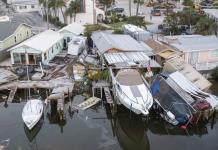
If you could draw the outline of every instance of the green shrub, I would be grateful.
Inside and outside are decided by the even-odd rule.
[[[211,74],[213,79],[218,80],[218,65],[212,72],[212,74]]]

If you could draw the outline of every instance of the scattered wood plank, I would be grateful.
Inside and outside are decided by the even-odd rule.
[[[9,96],[7,101],[10,102],[12,102],[14,98],[15,94],[17,90],[17,86],[13,87],[15,88],[11,88]]]
[[[83,110],[85,110],[95,105],[99,102],[101,101],[101,99],[96,97],[92,97],[83,102],[78,105],[78,107],[82,109]]]

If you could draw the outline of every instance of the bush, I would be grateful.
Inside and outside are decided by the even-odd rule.
[[[216,80],[218,80],[218,66],[212,71],[212,75],[211,73],[213,79]]]
[[[128,24],[132,24],[137,26],[146,28],[146,24],[147,24],[144,19],[144,17],[140,16],[131,16],[127,18],[127,22]]]
[[[115,29],[113,32],[113,34],[123,34],[123,30],[121,29]]]

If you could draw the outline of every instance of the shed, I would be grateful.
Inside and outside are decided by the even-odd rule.
[[[63,35],[65,40],[67,40],[67,42],[71,42],[70,41],[72,38],[72,36],[78,36],[83,34],[85,29],[86,28],[82,25],[78,23],[74,22],[75,23],[72,23],[64,27],[57,32],[61,33]]]
[[[59,33],[51,30],[47,30],[35,36],[34,36],[27,40],[10,49],[11,59],[12,64],[30,64],[34,65],[40,63],[38,62],[42,62],[44,64],[48,64],[50,60],[52,60],[58,53],[62,51],[63,47],[63,36]]]
[[[150,38],[151,38],[152,34],[150,32],[139,27],[131,24],[127,24],[123,26],[123,28],[124,34],[128,34],[129,35],[138,41],[144,41]]]
[[[175,50],[171,47],[166,44],[161,42],[157,40],[152,39],[148,39],[144,42],[152,49],[153,49],[153,52],[155,56],[155,59],[158,63],[163,65],[167,60],[176,56],[178,56],[182,55],[182,53]]]
[[[104,32],[94,32],[91,37],[93,41],[94,46],[96,47],[99,53],[103,54],[107,52],[144,52],[146,51],[146,47],[141,44],[134,39],[130,36],[129,35],[117,34],[112,34]],[[150,49],[149,50],[150,52]]]

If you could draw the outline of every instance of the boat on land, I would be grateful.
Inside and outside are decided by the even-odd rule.
[[[38,123],[42,116],[43,112],[43,102],[39,99],[32,99],[28,100],[23,109],[22,114],[22,118],[25,124],[29,130],[32,130],[34,126]]]
[[[134,113],[139,114],[148,115],[149,113],[149,109],[152,107],[153,103],[153,98],[151,93],[150,92],[148,85],[145,80],[136,69],[124,69],[120,70],[115,74],[110,68],[110,73],[112,77],[113,88],[113,92],[116,99],[127,108],[134,112]]]

